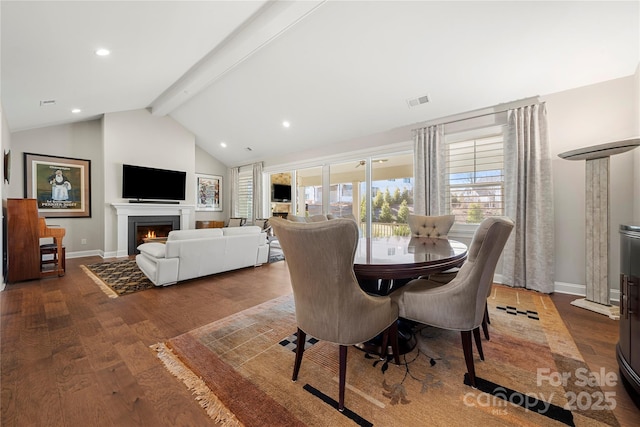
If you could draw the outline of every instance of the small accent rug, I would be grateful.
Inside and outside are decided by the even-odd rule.
[[[284,254],[277,239],[275,239],[270,241],[269,258],[269,263],[272,263],[284,260]]]
[[[134,259],[126,259],[128,260],[99,263],[80,266],[85,272],[110,298],[114,298],[155,287],[152,283],[139,268]]]
[[[345,425],[380,426],[592,426],[620,426],[607,404],[615,402],[615,396],[605,395],[594,375],[590,372],[550,298],[546,295],[494,285],[494,292],[488,300],[490,319],[490,342],[482,338],[485,361],[480,360],[474,344],[474,351],[478,389],[465,385],[466,371],[459,332],[442,330],[421,325],[415,328],[418,343],[413,351],[401,357],[401,366],[349,347],[344,413],[337,412],[338,378],[338,346],[309,337],[297,382],[291,382],[296,338],[296,326],[292,295],[281,297],[152,346],[167,369],[182,381],[211,418],[224,425],[267,426],[341,426]]]

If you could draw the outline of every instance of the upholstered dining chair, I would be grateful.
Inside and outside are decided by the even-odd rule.
[[[444,239],[448,238],[448,234],[455,221],[455,215],[429,216],[410,214],[408,217],[408,223],[412,236],[419,237],[440,238]],[[429,277],[423,277],[442,284],[446,284],[450,281],[457,275],[459,268],[453,268],[448,270],[430,275]]]
[[[455,215],[429,216],[409,214],[408,217],[408,224],[412,235],[414,236],[434,238],[447,238],[448,233],[455,221]]]
[[[268,218],[262,218],[260,219],[255,219],[254,221],[254,225],[260,227],[262,231],[266,233],[269,238],[272,234],[271,226]]]
[[[513,221],[505,217],[489,217],[482,221],[475,233],[468,251],[467,259],[454,279],[444,285],[425,279],[415,279],[390,296],[398,303],[401,317],[421,323],[445,329],[460,331],[464,356],[470,384],[475,387],[475,371],[471,335],[473,334],[481,359],[484,360],[480,338],[479,329],[485,315],[486,300],[492,284],[496,265],[514,225]]]
[[[296,380],[300,369],[307,333],[317,339],[339,344],[339,394],[338,409],[343,412],[346,375],[347,353],[348,346],[365,342],[382,334],[381,357],[387,358],[389,339],[396,364],[400,364],[397,343],[398,306],[388,296],[370,296],[360,288],[353,270],[353,264],[359,236],[358,227],[353,220],[345,219],[308,223],[299,223],[272,217],[270,222],[280,242],[289,271],[293,292],[298,335],[292,381]]]
[[[243,226],[246,222],[246,218],[245,218],[231,217],[233,218],[229,218],[228,227],[238,227]]]

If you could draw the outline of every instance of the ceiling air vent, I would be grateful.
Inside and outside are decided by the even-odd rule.
[[[43,107],[48,106],[52,106],[56,105],[56,101],[54,100],[41,100],[40,102],[40,106]]]
[[[424,95],[419,97],[408,99],[407,102],[409,108],[415,107],[419,105],[424,104],[429,102],[429,98],[428,95]]]

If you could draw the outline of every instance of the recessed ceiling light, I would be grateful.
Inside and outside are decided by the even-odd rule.
[[[224,142],[221,142],[220,145],[221,147],[226,148],[227,146],[228,145]]]
[[[110,51],[107,49],[101,48],[95,51],[96,55],[101,56],[106,56],[110,54]]]
[[[288,128],[290,127],[290,122],[286,121],[283,121],[282,123],[283,127]]]
[[[70,111],[75,114],[82,112],[81,111],[83,110],[76,108],[75,108]]]

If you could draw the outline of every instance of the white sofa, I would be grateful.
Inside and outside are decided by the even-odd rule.
[[[140,252],[136,257],[136,263],[145,275],[157,286],[166,286],[174,284],[180,281],[246,267],[260,265],[268,261],[269,247],[265,233],[258,226],[247,226],[243,227],[175,230],[169,233],[166,243],[144,243],[137,247]]]

